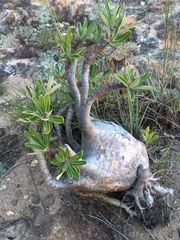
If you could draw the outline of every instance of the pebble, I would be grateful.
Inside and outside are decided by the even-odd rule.
[[[35,159],[31,161],[30,166],[32,167],[36,167],[38,165],[38,161],[39,160]]]
[[[5,190],[7,188],[6,185],[2,185],[0,188],[0,190]]]
[[[11,202],[12,205],[15,206],[17,205],[18,201],[18,199],[13,199]]]
[[[29,198],[29,194],[28,196],[27,194],[23,196],[23,199],[26,200]]]
[[[6,214],[8,217],[12,217],[16,214],[15,213],[11,211],[7,211],[9,212],[6,212]]]

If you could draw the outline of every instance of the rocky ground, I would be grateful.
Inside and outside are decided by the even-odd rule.
[[[52,240],[61,239],[65,240],[106,239],[157,240],[171,239],[175,240],[180,238],[180,199],[180,192],[179,188],[180,176],[180,161],[167,164],[168,177],[164,184],[173,188],[175,193],[173,197],[157,199],[153,208],[145,211],[144,219],[140,218],[129,218],[123,210],[105,205],[94,200],[77,197],[70,192],[61,192],[47,187],[39,170],[37,160],[33,157],[27,156],[27,150],[24,146],[24,140],[21,128],[11,122],[4,114],[0,119],[0,236],[0,240],[11,239],[34,239]],[[8,104],[4,99],[13,99],[16,93],[15,88],[29,84],[41,74],[46,78],[57,62],[55,55],[57,50],[53,37],[53,31],[47,38],[47,28],[50,32],[53,21],[45,1],[41,0],[0,0],[0,95],[0,108],[2,112],[7,112]],[[121,61],[126,53],[129,63],[145,69],[147,68],[147,56],[149,56],[149,67],[154,73],[157,68],[161,75],[161,65],[157,62],[163,60],[164,40],[164,30],[163,11],[166,1],[161,0],[137,1],[124,1],[127,5],[128,17],[126,21],[130,22],[135,19],[140,21],[140,25],[136,27],[125,51],[121,48],[110,56],[110,60]],[[60,22],[65,29],[68,24],[75,25],[85,14],[93,20],[97,10],[96,1],[69,1],[53,0],[51,7],[56,13]],[[177,127],[171,127],[168,133],[164,134],[165,142],[172,146],[168,156],[171,160],[179,155],[179,132]],[[180,64],[179,59],[180,35],[177,31],[177,46],[175,66],[175,75],[173,81],[173,88],[175,92],[179,89],[179,74]],[[173,25],[180,26],[180,4],[176,0],[176,7],[171,11],[170,21]],[[176,118],[174,123],[178,124],[178,118]]]

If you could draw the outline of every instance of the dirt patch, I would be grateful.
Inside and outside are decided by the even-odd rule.
[[[41,239],[46,240],[53,239],[73,240],[80,239],[100,239],[120,239],[146,240],[157,239],[159,240],[170,239],[174,240],[179,239],[179,226],[180,212],[176,210],[180,207],[179,192],[179,185],[180,179],[179,172],[180,164],[177,160],[171,167],[170,177],[172,182],[170,185],[175,189],[175,193],[173,197],[156,199],[153,208],[144,210],[144,217],[140,216],[132,219],[121,209],[110,206],[91,199],[82,198],[75,195],[70,191],[66,191],[60,192],[47,186],[41,173],[34,157],[27,156],[27,152],[22,145],[23,139],[21,134],[14,133],[8,134],[5,129],[1,129],[1,134],[0,143],[2,156],[0,162],[2,167],[1,172],[1,178],[10,169],[15,166],[0,182],[0,239]],[[172,156],[177,156],[178,143],[174,145],[174,150],[172,150]],[[122,193],[116,197],[121,198]]]

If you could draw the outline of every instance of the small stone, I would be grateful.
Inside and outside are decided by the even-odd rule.
[[[6,185],[2,185],[0,188],[0,190],[5,190],[7,188]]]
[[[140,4],[142,6],[144,6],[146,3],[143,1],[141,1]]]
[[[13,199],[11,202],[12,205],[15,206],[17,205],[18,201],[18,199]]]
[[[27,194],[23,196],[23,199],[26,200],[29,198],[29,194],[28,196]]]
[[[39,160],[35,159],[31,161],[30,166],[32,167],[36,167],[38,165],[38,161]]]
[[[38,195],[35,195],[32,200],[33,205],[34,204],[38,204],[40,201],[40,199]]]
[[[6,212],[6,214],[8,217],[12,217],[16,214],[15,213],[11,211],[7,211],[9,212]]]
[[[42,199],[43,206],[46,208],[54,203],[54,199],[52,194],[48,194],[47,196]]]

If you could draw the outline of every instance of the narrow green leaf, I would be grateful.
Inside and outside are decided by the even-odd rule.
[[[111,71],[111,69],[108,69],[103,72],[103,76],[108,75]]]
[[[48,80],[47,86],[45,92],[46,90],[46,94],[47,92],[48,94],[51,89],[53,85],[54,81],[54,76],[51,76]]]
[[[138,86],[132,89],[134,90],[138,90],[139,91],[143,90],[156,91],[156,88],[152,86],[146,85],[141,85],[143,86]]]
[[[68,178],[71,179],[74,177],[71,167],[68,167],[68,169],[66,171]]]
[[[72,41],[72,36],[71,27],[69,26],[67,31],[66,40],[66,44],[70,47],[71,47]]]
[[[50,94],[54,92],[63,85],[60,84],[57,84],[48,91],[46,92]]]
[[[62,159],[66,159],[66,154],[65,153],[66,151],[61,147],[59,147],[59,153]]]
[[[130,84],[130,88],[133,89],[136,87],[140,84],[140,77],[138,77]]]
[[[121,28],[123,23],[126,16],[125,12],[123,15],[124,16],[119,17],[116,28],[115,29],[112,34],[112,37],[115,38],[116,38],[117,35]]]
[[[50,135],[50,133],[48,134],[43,134],[43,141],[46,147],[47,146],[48,146],[50,142],[51,133]]]
[[[91,37],[90,36],[93,32],[95,29],[95,24],[93,23],[91,23],[88,28],[87,31],[87,37]]]
[[[75,154],[75,155],[71,157],[70,162],[71,163],[76,162],[80,159],[81,159],[83,155],[83,151],[81,151]]]
[[[44,134],[46,134],[50,133],[51,129],[51,123],[48,121],[43,121],[43,128]]]
[[[31,122],[36,122],[40,121],[41,117],[37,116],[33,116],[26,118],[27,119]]]
[[[74,162],[69,163],[74,166],[79,166],[87,164],[88,163],[84,160],[79,160],[75,162]]]
[[[119,12],[120,8],[121,8],[119,4],[116,4],[114,9],[113,12],[112,16],[111,17],[111,22],[110,20],[111,27],[113,25]]]
[[[74,177],[78,179],[80,178],[80,171],[79,167],[76,167],[72,165],[70,165],[69,168],[70,168],[72,172]]]
[[[126,87],[128,86],[128,82],[126,78],[123,76],[119,74],[114,74],[115,78],[124,84],[125,88]]]
[[[44,148],[40,146],[35,144],[25,143],[25,146],[30,148],[38,150],[45,151],[45,149]]]
[[[50,111],[50,107],[51,101],[49,93],[46,93],[44,97],[44,108],[45,112],[49,112]]]
[[[45,100],[43,95],[41,94],[40,93],[39,100],[40,107],[43,113],[47,112],[45,110]]]
[[[61,116],[50,115],[49,117],[49,121],[54,123],[63,124],[64,122],[64,118]]]
[[[110,24],[111,16],[111,12],[109,2],[108,0],[104,0],[105,4],[105,6],[104,10],[106,10],[107,16],[107,18]]]
[[[18,122],[27,123],[29,123],[28,117],[27,120],[20,118],[19,117]]]
[[[108,27],[109,27],[109,22],[108,21],[101,10],[99,11],[99,15],[103,23]]]
[[[53,159],[52,161],[51,159],[51,164],[56,165],[54,166],[58,166],[62,163],[57,159]]]
[[[130,37],[131,33],[131,31],[129,30],[124,33],[114,38],[113,43],[118,43],[119,44],[123,43]]]
[[[39,92],[44,92],[45,91],[45,87],[43,81],[40,79],[36,81],[36,87],[41,91]]]
[[[151,78],[152,73],[150,72],[149,72],[145,73],[145,74],[140,76],[140,83],[142,83],[148,79],[150,76]]]
[[[78,49],[73,53],[75,54],[79,54],[85,50],[86,48],[87,47],[83,47]]]
[[[43,114],[43,112],[41,108],[40,103],[36,98],[34,95],[32,98],[32,100],[34,103],[38,111],[42,114]]]
[[[68,148],[66,148],[65,151],[65,159],[69,159],[71,156],[70,152]]]
[[[59,45],[63,52],[66,52],[66,48],[64,43],[60,38],[56,37],[56,43]]]
[[[45,145],[42,137],[40,133],[37,132],[34,128],[30,127],[29,129],[31,133],[35,138],[38,143],[42,146],[46,147],[46,145]]]

